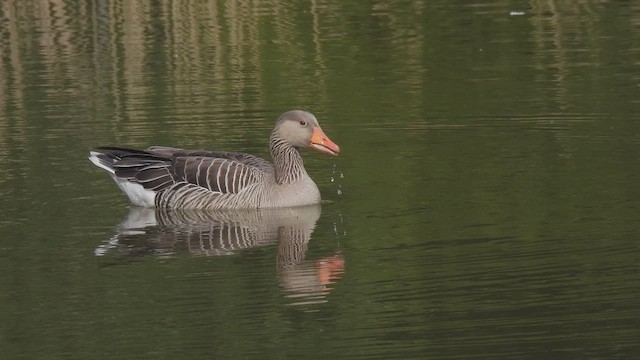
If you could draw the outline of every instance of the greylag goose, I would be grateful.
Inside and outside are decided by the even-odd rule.
[[[281,114],[271,133],[269,145],[273,163],[247,153],[192,150],[154,146],[142,151],[116,147],[100,147],[90,152],[89,159],[97,166],[109,172],[114,180],[134,205],[145,207],[184,209],[228,209],[288,207],[317,204],[321,201],[318,187],[306,172],[299,149],[305,147],[334,156],[338,155],[340,148],[324,134],[313,114],[298,109]]]

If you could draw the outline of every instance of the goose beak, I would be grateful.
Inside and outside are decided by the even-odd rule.
[[[325,154],[336,156],[340,153],[340,147],[328,138],[320,127],[315,127],[308,147],[309,148]]]

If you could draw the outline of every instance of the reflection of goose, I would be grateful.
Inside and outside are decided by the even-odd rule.
[[[95,252],[97,256],[107,256],[111,254],[141,255],[166,254],[185,252],[195,255],[209,256],[230,255],[240,250],[278,243],[278,252],[276,263],[281,284],[290,297],[297,298],[296,303],[321,302],[330,290],[328,286],[337,280],[344,270],[344,262],[341,254],[337,253],[318,260],[305,260],[306,251],[321,210],[319,205],[302,207],[269,209],[233,210],[178,210],[132,207],[129,213],[119,226],[116,234],[104,244],[98,247]]]
[[[277,121],[270,137],[270,147],[273,163],[246,153],[217,152],[186,150],[163,147],[152,147],[144,151],[112,147],[99,148],[91,152],[89,159],[97,166],[108,171],[133,204],[145,207],[195,209],[266,208],[300,206],[320,203],[320,193],[316,185],[306,172],[298,149],[306,147],[331,155],[337,155],[341,149],[326,136],[312,113],[296,110],[284,113]]]

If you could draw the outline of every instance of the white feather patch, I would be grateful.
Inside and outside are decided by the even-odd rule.
[[[128,181],[127,180],[114,177],[114,179],[118,185],[122,190],[128,197],[133,205],[145,207],[155,207],[155,198],[156,192],[151,190],[145,189],[142,185]]]

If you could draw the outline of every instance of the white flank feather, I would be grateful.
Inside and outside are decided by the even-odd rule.
[[[118,185],[122,190],[128,197],[133,205],[145,207],[155,207],[155,198],[156,192],[151,190],[145,189],[141,184],[135,183],[122,179],[112,176]]]
[[[109,172],[113,179],[130,200],[133,205],[144,207],[155,207],[155,198],[156,192],[151,190],[146,189],[140,184],[120,178],[115,175],[115,170],[112,166],[112,162],[108,159],[104,159],[105,155],[99,152],[91,151],[90,153],[89,160],[96,166]]]

